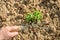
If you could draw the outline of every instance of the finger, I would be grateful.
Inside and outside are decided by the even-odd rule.
[[[11,27],[5,27],[10,31],[18,31],[18,26],[13,26]]]
[[[18,32],[12,32],[8,34],[10,35],[8,36],[13,37],[18,35]]]

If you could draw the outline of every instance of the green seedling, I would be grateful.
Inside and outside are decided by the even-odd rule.
[[[38,11],[35,11],[33,14],[36,21],[37,19],[37,21],[42,19],[42,13]]]
[[[42,19],[42,13],[38,11],[34,11],[34,12],[26,15],[26,21],[28,22],[33,21],[31,22],[37,21]]]
[[[26,19],[27,22],[32,21],[34,20],[33,15],[34,14],[27,14]]]

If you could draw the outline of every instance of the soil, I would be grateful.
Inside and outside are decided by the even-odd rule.
[[[60,0],[0,0],[0,28],[6,26],[16,26],[14,25],[19,26],[23,24],[23,26],[26,26],[26,28],[20,31],[19,30],[19,35],[15,37],[14,36],[12,40],[60,40]],[[36,10],[38,10],[42,12],[42,16],[43,16],[42,20],[36,23],[26,23],[25,20],[25,15],[28,13],[30,13]]]

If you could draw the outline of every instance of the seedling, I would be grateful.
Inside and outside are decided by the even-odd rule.
[[[26,21],[28,22],[32,21],[31,22],[37,21],[42,19],[42,13],[38,11],[34,11],[33,13],[30,13],[26,15]]]
[[[35,11],[33,14],[33,15],[35,19],[33,20],[37,20],[37,21],[42,19],[42,13],[38,11]]]

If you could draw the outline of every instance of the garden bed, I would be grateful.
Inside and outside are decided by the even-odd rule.
[[[20,32],[19,30],[19,35],[13,38],[12,40],[60,40],[60,0],[0,0],[0,28],[6,26],[16,26],[14,25],[18,26],[22,26],[20,25],[25,26],[26,26],[26,28],[21,30]],[[41,21],[35,23],[33,22],[29,23],[25,22],[25,15],[28,13],[35,12],[33,11],[38,10],[42,12],[42,15],[43,17]]]

